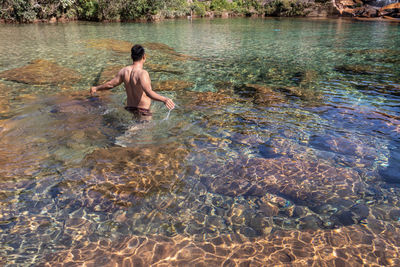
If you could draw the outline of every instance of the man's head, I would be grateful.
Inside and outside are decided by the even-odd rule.
[[[134,45],[131,49],[131,57],[134,63],[135,62],[140,61],[140,60],[145,59],[145,52],[144,48],[140,45]]]

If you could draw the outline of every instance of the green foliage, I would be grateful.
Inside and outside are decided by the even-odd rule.
[[[225,0],[212,0],[210,4],[210,9],[213,11],[222,11],[229,10],[230,8],[230,3]]]
[[[225,11],[248,15],[255,14],[263,14],[275,16],[300,16],[305,15],[304,9],[308,6],[294,0],[273,0],[267,4],[262,4],[266,1],[260,0],[210,0],[206,1],[194,0],[189,4],[187,0],[3,0],[0,3],[0,18],[10,20],[21,22],[31,22],[37,19],[49,19],[53,17],[95,21],[102,20],[133,20],[147,18],[154,15],[159,15],[162,17],[171,17],[184,16],[191,13],[191,11],[200,16],[205,16],[208,11],[213,11],[217,15]],[[330,0],[314,0],[320,4]]]
[[[78,3],[77,11],[78,19],[87,20],[98,20],[98,16],[99,4],[98,0],[78,0],[77,5]]]
[[[3,0],[0,16],[2,18],[10,20],[15,20],[21,22],[29,22],[33,21],[36,17],[36,15],[32,5],[31,1],[21,0],[5,0],[4,2]]]
[[[201,16],[205,16],[207,9],[208,6],[203,2],[201,2],[194,0],[191,6],[190,7],[191,9],[196,15]]]
[[[265,14],[269,16],[305,16],[306,14],[305,10],[308,6],[309,5],[305,4],[299,2],[295,0],[274,0],[265,6]]]

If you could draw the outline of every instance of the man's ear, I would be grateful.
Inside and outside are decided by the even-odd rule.
[[[147,57],[145,53],[143,56],[143,59],[145,62]]]

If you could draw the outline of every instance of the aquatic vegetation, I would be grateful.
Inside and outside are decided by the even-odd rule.
[[[42,59],[37,59],[25,66],[1,72],[0,74],[0,78],[6,79],[6,80],[29,84],[49,84],[62,86],[63,85],[69,85],[73,84],[77,82],[81,79],[81,75],[77,72],[71,69],[66,68],[59,65],[55,63]]]

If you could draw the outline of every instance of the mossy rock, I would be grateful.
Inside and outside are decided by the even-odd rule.
[[[193,86],[193,83],[188,81],[178,80],[167,80],[163,81],[157,81],[152,84],[153,89],[157,91],[178,91],[182,90],[187,89]]]
[[[111,39],[91,39],[86,41],[86,45],[93,48],[98,49],[112,50],[112,51],[120,53],[130,53],[132,48],[134,44],[130,42],[121,40]]]
[[[25,66],[5,71],[0,73],[0,77],[7,80],[12,81],[28,84],[43,85],[41,84],[64,85],[69,85],[73,84],[77,82],[82,78],[79,73],[71,69],[63,67],[55,63],[45,60],[41,59],[37,59]]]
[[[179,75],[183,74],[183,71],[167,65],[161,64],[146,63],[144,67],[146,68],[144,69],[149,69],[150,72],[158,72],[169,73]]]
[[[222,91],[218,92],[190,92],[185,96],[190,97],[186,106],[192,109],[199,108],[197,107],[219,108],[226,105],[232,103],[234,103],[238,100],[232,95],[234,94],[227,92]]]
[[[255,90],[254,99],[254,103],[257,105],[265,105],[278,104],[286,102],[285,97],[281,94],[273,89],[273,88],[267,86],[255,84],[245,84],[246,89],[251,89]]]
[[[165,44],[159,43],[144,43],[143,46],[146,49],[161,53],[161,55],[166,57],[171,60],[176,61],[199,60],[199,58],[194,57],[176,52],[175,49]]]

